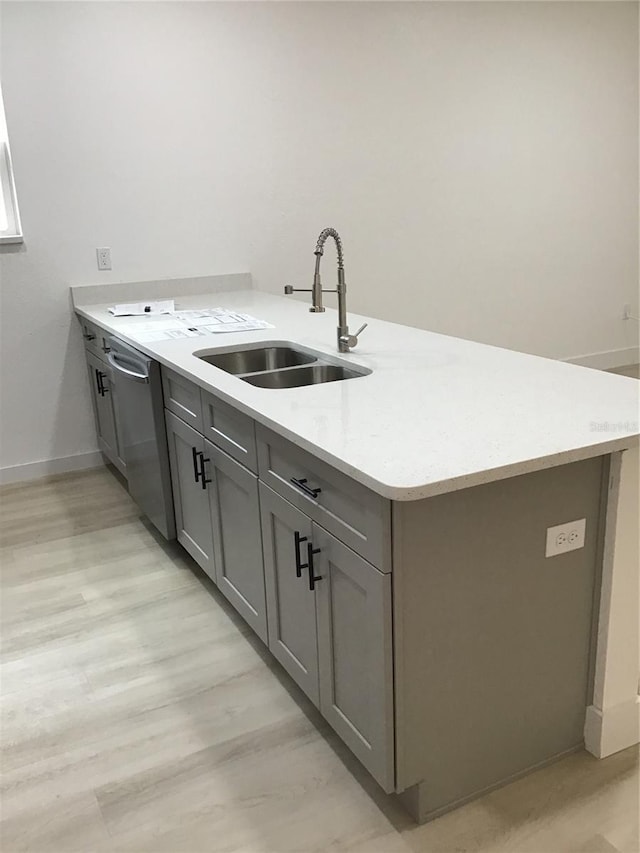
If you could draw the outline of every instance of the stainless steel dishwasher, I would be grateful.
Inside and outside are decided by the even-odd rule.
[[[123,441],[123,455],[126,463],[129,492],[141,510],[166,539],[174,539],[176,535],[165,423],[164,418],[160,364],[116,337],[110,337],[108,360],[114,371],[122,423]]]

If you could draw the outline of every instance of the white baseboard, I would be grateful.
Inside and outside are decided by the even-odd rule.
[[[640,742],[640,696],[628,701],[602,711],[591,704],[587,709],[584,733],[586,749],[596,757],[603,758]]]
[[[100,451],[91,451],[79,454],[47,460],[42,460],[34,462],[0,468],[0,484],[7,484],[38,479],[43,477],[96,467],[104,465],[104,460]]]
[[[601,352],[563,359],[570,363],[592,368],[604,370],[638,364],[640,361],[640,349],[636,347],[625,348]]]

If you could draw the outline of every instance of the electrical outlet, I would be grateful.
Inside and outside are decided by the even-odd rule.
[[[100,248],[96,248],[97,260],[97,266],[99,270],[112,270],[111,259],[111,251],[110,247],[102,247]]]
[[[586,519],[582,519],[551,527],[547,529],[545,557],[549,557],[575,550],[583,548],[585,543]]]

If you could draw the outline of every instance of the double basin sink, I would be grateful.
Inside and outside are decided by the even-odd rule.
[[[266,343],[252,348],[237,348],[221,352],[200,351],[193,354],[200,359],[257,387],[276,389],[282,389],[313,385],[361,377],[371,373],[370,370],[332,360],[323,354],[300,348],[291,343]]]

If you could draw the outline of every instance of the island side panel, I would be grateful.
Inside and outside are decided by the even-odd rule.
[[[601,758],[638,743],[640,739],[640,703],[638,694],[640,683],[640,547],[639,534],[640,502],[639,487],[640,453],[637,447],[613,455],[609,480],[601,598],[599,613],[593,704],[588,708],[585,729],[585,745],[590,752]]]
[[[396,791],[418,786],[406,797],[418,819],[424,820],[582,744],[586,706],[591,703],[594,618],[597,608],[603,534],[602,492],[606,485],[608,458],[603,456],[419,501],[393,504],[394,572],[394,636],[397,746]],[[586,517],[585,547],[546,559],[546,528]]]

